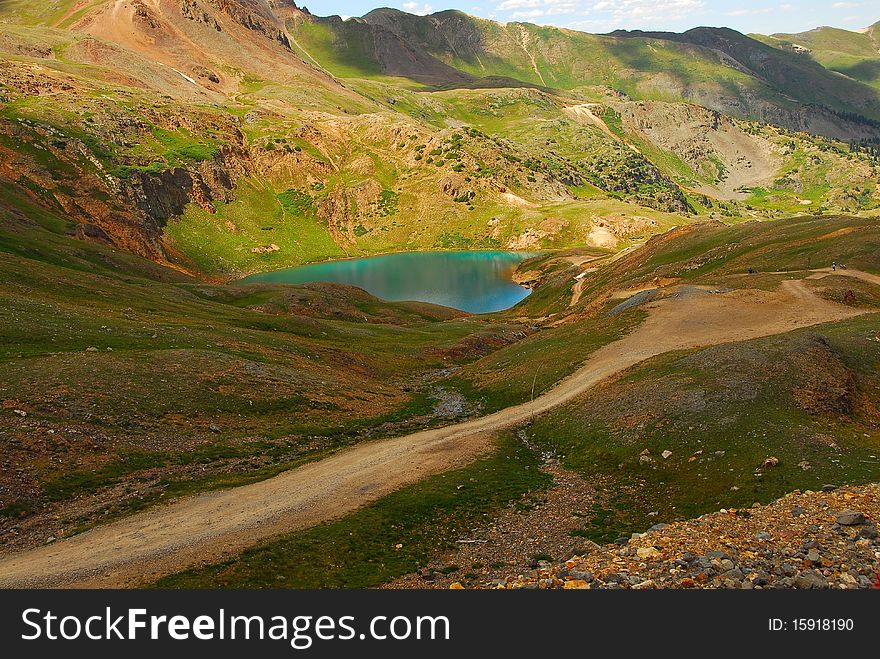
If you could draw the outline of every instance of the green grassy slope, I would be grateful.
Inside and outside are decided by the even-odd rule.
[[[835,75],[816,62],[797,53],[780,50],[728,28],[696,28],[680,34],[640,32],[623,32],[613,33],[636,38],[655,37],[682,43],[687,43],[720,51],[732,57],[741,65],[766,81],[778,92],[802,103],[821,105],[841,112],[854,111],[869,119],[880,120],[880,95],[872,88],[853,80]]]
[[[870,32],[855,32],[838,28],[821,27],[806,32],[791,34],[755,35],[755,38],[775,47],[790,50],[806,49],[810,52],[800,51],[803,57],[810,57],[829,70],[836,71],[854,79],[880,88],[880,47]]]
[[[377,71],[393,69],[393,62],[407,58],[407,48],[413,48],[476,78],[510,78],[539,86],[570,90],[590,86],[611,88],[635,98],[678,101],[691,100],[753,118],[764,116],[766,109],[757,107],[761,102],[788,111],[809,103],[841,112],[854,112],[870,119],[880,119],[880,95],[857,80],[837,77],[820,65],[792,53],[786,53],[732,30],[700,28],[682,34],[629,32],[595,35],[526,23],[496,23],[452,10],[421,17],[390,9],[377,9],[363,16],[363,22],[324,22],[319,29],[305,22],[298,27],[319,53],[338,52],[327,58],[329,70],[348,77],[375,76]],[[463,85],[452,76],[446,83],[451,86]],[[720,53],[736,59],[735,66]],[[397,39],[378,37],[390,33]],[[350,64],[361,62],[354,70]]]
[[[43,211],[21,216],[3,212],[0,227],[0,336],[0,420],[9,456],[18,466],[23,481],[5,489],[0,502],[4,525],[12,525],[20,515],[58,513],[57,505],[75,504],[78,509],[68,529],[175,495],[260,479],[363,438],[439,423],[432,411],[437,401],[430,374],[473,359],[522,335],[521,326],[490,318],[470,319],[448,309],[419,304],[382,302],[364,293],[343,288],[258,285],[234,287],[209,285],[117,250],[75,240],[55,232],[65,220]],[[100,502],[118,486],[127,488],[108,508]]]
[[[880,471],[878,318],[873,314],[775,336],[657,357],[525,425],[522,430],[539,449],[600,487],[597,503],[573,534],[604,542],[665,522],[727,507],[746,508],[756,501],[766,502],[792,490],[876,479]],[[530,472],[535,465],[512,431],[504,435],[499,453],[470,467],[409,487],[341,520],[261,544],[238,558],[162,579],[163,587],[339,587],[376,585],[435,561],[451,537],[474,522],[474,506],[490,520],[494,507],[486,492],[497,491],[529,503],[529,493],[548,486]],[[591,289],[569,323],[541,332],[479,360],[446,383],[453,385],[471,378],[470,396],[482,396],[489,409],[503,390],[508,404],[529,396],[530,375],[548,366],[541,356],[554,354],[557,363],[576,368],[579,358],[565,351],[575,344],[586,355],[591,339],[601,344],[613,339],[606,322],[620,322],[619,332],[639,318],[611,321],[604,306],[591,305],[609,288],[639,285],[647,276],[679,274],[689,281],[742,287],[779,285],[760,275],[745,274],[749,263],[768,270],[813,267],[836,255],[871,272],[880,273],[875,225],[851,218],[808,218],[764,224],[746,223],[732,228],[710,223],[675,232],[616,262],[605,264],[592,276],[604,284]],[[815,283],[821,294],[840,300],[840,286],[857,292],[848,302],[871,310],[880,307],[880,290],[840,277]],[[570,281],[572,269],[549,266],[550,279],[544,284],[552,296]],[[507,476],[501,485],[494,467],[501,459]],[[447,567],[467,581],[469,566]],[[780,461],[773,467],[760,467],[771,455]],[[647,448],[651,462],[638,460]],[[364,545],[371,551],[342,551]]]
[[[858,483],[875,479],[880,472],[876,407],[878,351],[876,345],[877,319],[871,316],[760,340],[716,347],[681,355],[664,356],[543,417],[529,429],[530,437],[544,449],[563,455],[563,463],[590,480],[602,479],[605,496],[602,513],[584,527],[585,536],[607,542],[658,523],[687,518],[724,507],[747,507],[756,501],[764,503],[795,489],[817,489],[826,483]],[[761,469],[764,459],[778,457],[778,467]],[[653,460],[643,465],[638,458],[647,449]],[[665,450],[673,452],[667,460],[660,456]]]

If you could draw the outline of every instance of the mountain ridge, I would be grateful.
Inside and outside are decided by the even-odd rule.
[[[585,244],[617,250],[673,225],[700,219],[777,217],[805,212],[870,212],[878,204],[874,142],[880,129],[853,110],[836,112],[786,96],[757,74],[748,53],[773,53],[771,72],[788,66],[835,81],[838,75],[732,31],[698,30],[688,35],[595,35],[516,22],[504,25],[451,10],[423,17],[378,8],[361,18],[316,17],[289,0],[109,0],[84,6],[65,0],[47,9],[14,0],[1,6],[0,40],[4,55],[0,144],[8,209],[30,203],[63,215],[73,223],[64,229],[84,240],[114,245],[201,277],[226,279],[298,263],[406,249],[491,248],[538,249]],[[847,138],[850,144],[793,129]]]

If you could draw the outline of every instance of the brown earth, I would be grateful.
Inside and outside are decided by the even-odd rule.
[[[629,335],[592,353],[581,368],[537,399],[467,422],[361,445],[253,485],[197,496],[115,522],[31,551],[10,555],[0,561],[0,587],[66,586],[72,587],[131,586],[192,565],[226,558],[261,539],[297,528],[303,528],[343,515],[402,486],[469,461],[491,449],[490,434],[515,425],[577,397],[601,381],[644,360],[664,352],[756,338],[866,313],[816,297],[801,280],[786,280],[778,291],[742,290],[720,293],[669,297],[647,305],[648,319]],[[847,275],[874,281],[877,277],[849,269]]]

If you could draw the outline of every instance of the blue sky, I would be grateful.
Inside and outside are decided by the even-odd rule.
[[[798,32],[825,25],[854,30],[860,29],[880,20],[880,0],[742,0],[735,2],[719,0],[392,0],[302,0],[313,14],[324,15],[359,16],[378,6],[388,6],[419,14],[424,14],[449,9],[459,9],[471,14],[500,21],[521,21],[566,27],[592,32],[606,32],[617,28],[679,31],[702,25],[730,27],[748,33]]]

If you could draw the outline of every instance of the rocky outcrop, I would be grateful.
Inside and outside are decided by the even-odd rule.
[[[237,180],[254,172],[248,152],[241,148],[223,147],[213,159],[189,168],[178,167],[157,173],[136,172],[120,186],[120,195],[143,215],[145,232],[152,238],[158,241],[168,220],[182,215],[187,205],[193,203],[210,212],[214,212],[213,202],[218,201],[228,202],[233,199]]]
[[[289,50],[290,44],[287,35],[279,26],[276,18],[266,3],[255,0],[203,0],[225,14],[240,25],[248,29],[261,34],[279,43]]]
[[[196,0],[182,0],[181,11],[184,18],[194,21],[206,24],[213,28],[218,32],[222,32],[222,27],[213,16],[207,13]]]
[[[375,208],[379,201],[382,188],[377,181],[370,179],[354,186],[334,189],[327,197],[317,205],[317,216],[326,223],[335,241],[341,245],[354,243],[356,239],[355,229],[360,223],[366,222],[371,208]]]
[[[669,524],[659,523],[647,530],[606,545],[585,542],[586,549],[562,562],[541,561],[520,575],[478,585],[485,588],[536,589],[649,589],[662,588],[747,589],[859,589],[880,587],[880,541],[876,524],[880,521],[880,484],[851,487],[823,486],[821,491],[796,491],[765,506],[756,504],[746,509],[724,509],[695,519]],[[462,583],[448,580],[427,584],[434,587],[461,588]]]

